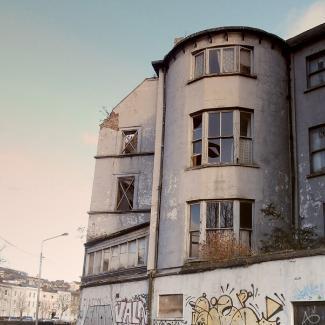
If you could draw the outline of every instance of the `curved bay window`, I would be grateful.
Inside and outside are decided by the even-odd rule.
[[[252,47],[237,45],[233,46],[222,46],[204,49],[194,54],[194,64],[193,79],[198,78],[207,75],[218,75],[231,74],[238,73],[248,75],[252,75],[253,71],[252,70],[253,51]]]
[[[243,111],[239,109],[231,109],[216,111],[213,110],[193,115],[192,120],[192,125],[193,129],[192,136],[192,166],[198,166],[208,164],[252,164],[252,117],[253,115],[251,111]]]

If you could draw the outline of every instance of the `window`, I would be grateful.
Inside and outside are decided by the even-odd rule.
[[[134,182],[135,178],[133,177],[121,177],[119,178],[118,179],[118,189],[117,204],[117,208],[115,209],[122,211],[132,210],[133,209],[134,197]]]
[[[213,236],[214,233],[224,237],[232,236],[242,244],[248,247],[251,247],[251,236],[253,224],[252,220],[253,216],[253,202],[245,200],[209,200],[207,201],[201,201],[190,205],[189,245],[189,257],[194,258],[199,256],[199,248],[200,240],[209,242],[209,236]]]
[[[217,111],[211,111],[200,114],[194,115],[192,119],[193,130],[192,135],[192,166],[198,166],[206,164],[227,164],[231,163],[252,164],[252,113],[248,111],[242,111],[238,109],[237,110]],[[206,138],[202,134],[207,134]],[[235,123],[236,120],[240,122]],[[206,132],[202,131],[206,129]]]
[[[196,78],[202,76],[204,73],[204,52],[200,52],[199,54],[195,55],[195,59],[194,76]]]
[[[123,130],[122,133],[122,154],[130,154],[138,152],[138,130]]]
[[[310,157],[311,173],[316,173],[325,172],[325,124],[323,125],[312,128],[309,130],[310,152]]]
[[[105,248],[101,250],[87,254],[88,265],[87,275],[109,272],[127,268],[141,266],[146,265],[146,248],[147,246],[145,237],[141,237],[141,238],[125,242],[120,244]]]
[[[307,58],[307,84],[308,88],[310,88],[325,84],[325,51],[321,52]]]
[[[183,295],[181,294],[169,294],[167,295],[159,295],[159,300],[158,317],[161,318],[179,318],[183,317]]]
[[[240,73],[250,75],[252,74],[252,48],[237,45],[237,46],[224,47],[210,48],[204,50],[194,55],[194,70],[193,77],[198,78],[205,75],[218,74]]]
[[[191,205],[190,206],[190,248],[189,255],[190,257],[194,257],[198,256],[199,248],[199,244],[200,224],[200,204],[193,204]]]

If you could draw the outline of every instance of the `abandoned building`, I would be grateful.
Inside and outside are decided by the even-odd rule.
[[[325,23],[287,40],[259,29],[248,27],[222,27],[205,30],[175,41],[174,46],[162,60],[151,62],[158,77],[146,79],[116,106],[100,127],[83,272],[79,324],[200,325],[230,325],[325,324],[325,250],[321,248],[261,254],[263,237],[272,232],[274,224],[261,211],[270,204],[295,228],[313,226],[320,237],[325,234]],[[210,243],[222,239],[226,248],[233,244],[246,249],[245,253],[221,260],[201,253]]]

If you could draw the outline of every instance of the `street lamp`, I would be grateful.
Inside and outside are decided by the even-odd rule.
[[[57,238],[63,236],[67,236],[68,234],[69,233],[65,233],[45,239],[41,242],[40,258],[39,265],[38,280],[37,299],[35,321],[35,325],[38,325],[39,303],[40,301],[40,296],[41,278],[42,261],[43,257],[43,248],[44,242]]]

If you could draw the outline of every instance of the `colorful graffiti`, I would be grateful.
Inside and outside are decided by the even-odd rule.
[[[147,294],[143,294],[134,296],[130,299],[126,298],[116,300],[115,309],[115,318],[116,324],[126,325],[133,324],[142,325],[146,325],[148,321],[147,298]]]
[[[284,302],[284,296],[276,294],[274,299],[268,296],[265,297],[266,308],[265,313],[259,313],[259,306],[254,301],[257,296],[259,296],[258,289],[251,285],[251,290],[242,289],[238,292],[234,294],[234,288],[230,288],[229,283],[225,288],[221,287],[222,293],[219,297],[211,297],[209,301],[207,296],[204,292],[200,297],[195,300],[191,297],[187,298],[187,303],[192,309],[192,325],[280,325],[280,318],[278,317],[274,320],[274,316],[283,310]],[[233,298],[235,298],[238,302],[237,306],[235,306]]]

